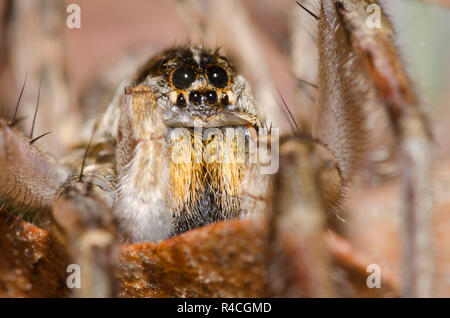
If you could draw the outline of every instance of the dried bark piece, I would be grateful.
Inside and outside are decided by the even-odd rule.
[[[265,220],[241,220],[223,222],[194,230],[177,237],[158,243],[146,243],[123,246],[116,274],[120,281],[122,297],[255,297],[268,296],[264,286],[264,279],[266,275],[264,250],[268,231],[268,226]],[[0,280],[0,297],[66,297],[71,295],[66,285],[66,268],[69,263],[67,254],[55,245],[49,233],[21,220],[14,221],[5,211],[0,211]],[[365,284],[367,274],[362,270],[369,262],[353,251],[346,241],[324,231],[326,246],[330,251],[333,261],[333,277],[339,296],[354,297],[380,297],[398,295],[395,284],[388,283],[383,279],[383,289],[368,289]]]
[[[65,269],[68,264],[66,253],[56,245],[47,232],[32,225],[8,215],[5,211],[0,210],[0,297],[65,297],[70,295],[70,291],[65,287],[66,279],[66,271]]]
[[[263,252],[265,244],[264,233],[266,227],[263,222],[241,221],[228,221],[197,229],[160,243],[147,243],[125,246],[122,250],[118,275],[122,283],[122,291],[121,296],[168,297],[261,297],[264,293],[262,278],[264,274],[263,261]]]

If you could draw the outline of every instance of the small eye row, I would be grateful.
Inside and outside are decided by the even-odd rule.
[[[214,90],[210,90],[205,92],[195,91],[190,92],[189,96],[189,100],[192,104],[197,105],[204,103],[211,104],[209,105],[215,104],[218,100],[217,94]],[[183,93],[179,93],[177,99],[176,103],[178,107],[184,107],[186,104],[186,99]],[[224,106],[229,106],[229,99],[227,93],[223,92],[219,102]]]
[[[183,65],[176,69],[172,76],[172,82],[175,87],[179,89],[186,89],[196,80],[197,76],[195,69],[191,66],[187,65]],[[227,73],[222,67],[215,65],[207,68],[206,73],[209,82],[214,86],[218,88],[223,88],[227,86],[229,78]]]

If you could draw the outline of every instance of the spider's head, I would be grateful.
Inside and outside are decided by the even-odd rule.
[[[219,54],[218,50],[214,51],[207,50],[200,47],[176,47],[164,51],[148,62],[136,79],[136,84],[150,86],[158,98],[158,104],[161,108],[164,120],[169,127],[192,127],[195,122],[205,127],[220,127],[249,125],[258,127],[260,123],[249,86],[243,77],[236,73],[234,68],[227,59]]]

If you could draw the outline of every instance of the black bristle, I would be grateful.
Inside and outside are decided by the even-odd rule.
[[[43,134],[39,135],[41,136],[35,137],[35,138],[30,140],[29,143],[32,144],[41,138],[51,133],[51,131],[50,131],[48,132],[47,132]]]
[[[38,96],[35,111],[32,124],[31,131],[29,137],[30,141],[31,140],[33,139],[33,135],[36,121],[37,114],[39,106],[40,96],[41,89],[42,77],[39,84]]]
[[[293,115],[284,99],[279,91],[278,92],[280,97],[286,110],[288,115],[287,117],[288,121],[291,126],[291,128],[296,136],[299,135],[300,131],[300,129]],[[286,114],[286,112],[283,113]]]
[[[14,126],[18,124],[23,118],[19,120],[20,119],[16,119],[16,118],[20,104],[21,99],[23,94],[26,83],[27,81],[28,71],[27,69],[24,82],[22,86],[21,91],[19,95],[18,101],[17,101],[15,109],[12,120],[10,122],[10,126]]]
[[[317,20],[319,20],[319,16],[318,15],[314,13],[299,2],[297,1],[295,2],[304,10]]]

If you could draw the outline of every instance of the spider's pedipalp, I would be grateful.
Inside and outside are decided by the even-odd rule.
[[[158,113],[156,101],[154,93],[147,86],[138,86],[127,89],[124,102],[121,106],[120,123],[118,129],[118,136],[116,152],[117,186],[117,204],[114,209],[123,239],[135,242],[146,241],[157,241],[169,237],[173,229],[173,216],[168,209],[165,195],[168,187],[169,171],[169,159],[167,155],[167,146],[163,138],[167,129],[161,117]]]

